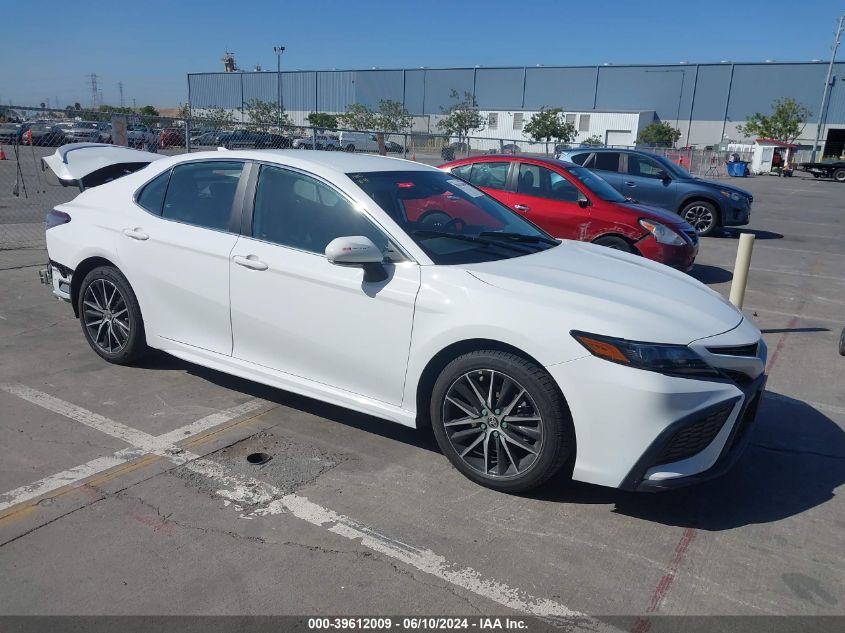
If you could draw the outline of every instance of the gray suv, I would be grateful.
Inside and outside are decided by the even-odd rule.
[[[595,171],[623,195],[644,204],[659,207],[679,214],[703,236],[710,235],[720,227],[748,225],[753,197],[751,193],[719,181],[701,179],[694,177],[684,168],[663,157],[645,151],[607,148],[563,149],[557,156],[559,159],[575,163]]]

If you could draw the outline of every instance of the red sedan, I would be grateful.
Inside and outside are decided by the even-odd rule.
[[[698,238],[694,228],[674,213],[640,205],[624,197],[596,174],[580,166],[552,159],[496,155],[489,155],[456,160],[439,167],[481,189],[510,208],[518,212],[553,236],[560,238],[586,241],[637,254],[684,271],[692,267],[698,251]]]

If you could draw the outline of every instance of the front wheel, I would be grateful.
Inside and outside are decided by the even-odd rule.
[[[356,148],[355,148],[354,144],[347,144],[344,149],[348,152],[354,152]]]
[[[836,170],[833,174],[833,179],[838,182],[843,183],[845,183],[845,169],[840,169]]]
[[[131,364],[145,354],[148,349],[139,304],[129,283],[119,270],[111,266],[103,266],[90,271],[83,280],[79,291],[78,302],[78,311],[84,334],[89,344],[96,353],[109,362],[117,364]]]
[[[701,201],[695,201],[686,205],[682,210],[680,214],[682,218],[695,228],[698,233],[701,237],[711,235],[719,226],[719,221],[718,212],[712,203]]]
[[[616,236],[607,236],[596,239],[593,243],[599,245],[607,247],[612,249],[630,253],[634,252],[631,246],[624,238]]]
[[[444,368],[434,385],[430,407],[433,430],[440,448],[454,466],[469,479],[492,489],[512,493],[525,491],[538,486],[557,473],[575,453],[575,439],[571,419],[565,402],[551,376],[541,367],[515,354],[494,350],[473,352],[460,356]]]

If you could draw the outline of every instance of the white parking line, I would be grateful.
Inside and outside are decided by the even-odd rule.
[[[212,415],[158,437],[153,436],[23,385],[6,383],[0,385],[0,389],[49,410],[123,440],[134,446],[109,457],[103,457],[1,495],[0,510],[37,497],[108,469],[146,453],[154,453],[224,486],[216,491],[218,496],[239,505],[260,506],[250,513],[249,517],[270,517],[281,514],[288,514],[347,539],[358,540],[365,547],[505,607],[534,616],[572,619],[594,631],[613,631],[617,629],[555,601],[536,597],[506,584],[483,576],[473,568],[457,566],[431,550],[403,543],[296,494],[286,494],[271,484],[231,472],[220,464],[174,446],[170,439],[187,431],[203,430],[259,408],[264,401],[252,401],[228,410],[232,417],[226,418],[226,412]]]

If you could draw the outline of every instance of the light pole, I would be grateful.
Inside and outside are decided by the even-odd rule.
[[[826,110],[836,56],[839,45],[845,19],[845,14],[840,16],[832,47],[832,53],[825,81],[823,95],[817,121],[817,129],[812,154],[812,161],[816,161],[822,129],[826,121]]]
[[[277,56],[277,83],[278,93],[277,97],[278,107],[278,116],[279,134],[282,130],[283,112],[282,89],[281,66],[281,58],[282,54],[285,50],[285,46],[274,46],[274,51]]]
[[[668,69],[664,70],[646,70],[647,73],[681,73],[681,78],[677,111],[676,118],[676,124],[680,131],[680,114],[686,73],[684,69]],[[688,131],[688,138],[689,136],[689,129]]]

